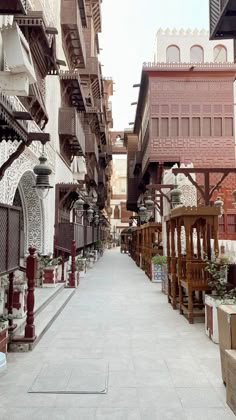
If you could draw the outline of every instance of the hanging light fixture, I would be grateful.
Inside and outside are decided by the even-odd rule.
[[[94,217],[94,223],[97,227],[99,223],[99,215],[97,212]]]
[[[36,175],[36,184],[34,187],[36,190],[38,196],[41,200],[45,199],[48,194],[50,189],[53,188],[49,183],[49,176],[52,172],[48,165],[46,165],[47,160],[45,152],[44,153],[44,149],[41,155],[40,154],[39,161],[40,163],[33,168],[33,170]]]
[[[141,222],[145,222],[147,217],[147,208],[143,205],[145,204],[142,204],[139,209],[139,214]]]
[[[223,207],[224,203],[222,199],[220,198],[222,197],[217,197],[215,201],[214,202],[214,206],[220,209],[220,213],[219,217],[221,217],[223,214]]]
[[[148,211],[152,211],[154,208],[154,202],[149,194],[145,200],[145,206]]]
[[[90,206],[87,211],[87,216],[89,223],[91,223],[93,219],[93,216],[94,212],[92,208]]]
[[[182,204],[181,199],[182,192],[181,191],[177,186],[177,184],[175,188],[174,188],[170,191],[171,201],[172,208],[176,207],[177,206]]]
[[[75,203],[74,206],[76,210],[78,216],[81,217],[82,217],[84,210],[84,201],[81,197],[80,195],[79,197]]]

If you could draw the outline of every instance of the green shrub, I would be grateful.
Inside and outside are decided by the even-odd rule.
[[[156,255],[152,257],[152,264],[157,265],[161,265],[166,264],[167,260],[166,256],[158,255]]]

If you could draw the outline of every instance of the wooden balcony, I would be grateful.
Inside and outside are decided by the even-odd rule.
[[[86,17],[83,5],[83,1],[78,2],[78,0],[61,0],[61,23],[64,40],[64,51],[71,68],[74,69],[78,68],[82,68],[86,66],[86,49],[81,18],[82,17],[84,21]],[[81,17],[81,10],[83,12]]]
[[[9,1],[4,0],[0,0],[0,15],[9,15],[26,14],[26,6],[27,0],[7,0]]]
[[[74,156],[85,156],[85,135],[83,127],[81,122],[79,113],[77,112],[75,108],[69,107],[63,107],[59,109],[59,137],[69,145],[71,152]]]
[[[87,153],[93,153],[95,156],[98,163],[99,157],[98,145],[97,143],[96,136],[92,133],[86,133],[85,151]]]
[[[214,40],[221,39],[227,39],[236,38],[236,5],[235,0],[210,0],[210,39]]]
[[[137,151],[135,154],[134,163],[134,175],[138,175],[140,173],[142,166],[142,153],[141,151]]]
[[[80,249],[97,241],[99,236],[98,229],[92,226],[85,226],[81,224],[65,222],[66,223],[59,223],[58,227],[58,231],[56,247],[58,249],[70,253],[71,249],[71,241],[75,239],[76,245],[76,249]]]
[[[100,77],[100,71],[99,62],[97,57],[88,57],[86,61],[86,67],[79,70],[81,76],[87,76],[89,75],[95,77]]]
[[[86,110],[85,99],[83,89],[81,85],[81,81],[79,73],[76,71],[60,71],[60,80],[70,99],[71,105],[77,108],[78,111],[84,111]]]
[[[42,78],[44,78],[48,75],[57,75],[59,71],[59,67],[56,55],[56,41],[55,37],[58,33],[57,29],[54,26],[42,5],[37,3],[37,9],[33,10],[28,10],[26,16],[22,14],[15,16],[14,20],[18,25],[29,43],[31,52],[34,62],[39,68]]]
[[[105,187],[106,183],[106,178],[104,169],[101,168],[99,171],[98,176],[98,182],[99,184],[103,184]]]

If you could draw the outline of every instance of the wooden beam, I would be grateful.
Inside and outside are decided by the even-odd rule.
[[[28,112],[27,111],[23,112],[19,111],[14,111],[13,113],[13,117],[17,120],[33,120],[33,119],[32,115]]]

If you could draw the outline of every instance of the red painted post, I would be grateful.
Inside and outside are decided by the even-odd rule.
[[[13,323],[13,316],[12,318],[13,312],[13,296],[14,290],[13,286],[14,278],[14,272],[11,272],[9,275],[9,281],[8,298],[8,308],[9,322],[8,330],[11,331],[12,331],[16,328],[16,324]]]
[[[27,257],[26,266],[26,275],[28,282],[27,308],[27,314],[25,330],[25,339],[28,341],[34,341],[36,337],[35,335],[34,314],[34,288],[35,284],[36,262],[36,257],[35,253],[36,249],[30,246],[29,250],[29,254],[31,254]]]
[[[63,251],[61,255],[61,259],[62,269],[61,278],[60,282],[63,283],[65,280],[64,274],[65,264],[65,254]]]
[[[76,248],[76,244],[75,240],[72,240],[71,245],[71,273],[69,274],[68,287],[73,288],[77,287],[76,286],[75,281],[75,264]]]

